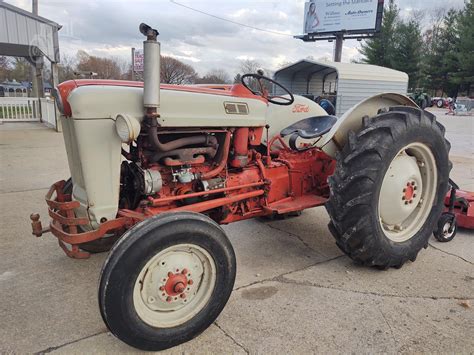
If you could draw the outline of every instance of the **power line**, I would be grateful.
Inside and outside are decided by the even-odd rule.
[[[229,22],[233,24],[252,29],[260,31],[283,36],[293,37],[293,35],[288,34],[276,31],[268,30],[249,25],[238,22],[225,18],[209,13],[203,11],[183,4],[178,2],[174,0],[170,0],[170,2],[174,4],[188,9],[202,14],[208,16],[212,17],[219,20]]]

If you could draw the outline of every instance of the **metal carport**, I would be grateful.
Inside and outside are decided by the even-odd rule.
[[[275,72],[274,79],[290,90],[293,94],[304,95],[315,98],[321,96],[329,97],[335,101],[336,115],[340,116],[351,107],[364,99],[373,95],[388,92],[407,94],[408,75],[403,72],[383,67],[366,64],[345,63],[307,60],[305,59],[285,67]]]

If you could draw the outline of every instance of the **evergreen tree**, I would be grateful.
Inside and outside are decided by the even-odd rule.
[[[402,71],[408,74],[409,78],[409,88],[415,89],[419,85],[420,77],[420,69],[422,41],[421,30],[418,23],[414,18],[406,22],[397,22],[395,34],[393,38],[393,51],[390,58],[390,67],[396,70]]]
[[[474,0],[466,0],[465,9],[461,12],[457,18],[457,51],[455,54],[459,70],[454,76],[454,80],[460,84],[463,89],[467,91],[467,95],[470,95],[470,88],[474,81]]]
[[[393,48],[392,46],[398,20],[399,10],[394,1],[395,0],[390,0],[388,5],[384,10],[380,33],[376,37],[366,40],[361,46],[360,52],[363,56],[361,62],[364,63],[378,65],[386,67],[391,67],[391,58],[393,54]]]
[[[441,90],[449,96],[456,96],[459,85],[459,78],[457,75],[459,66],[458,59],[458,45],[459,39],[457,26],[458,20],[458,13],[454,10],[449,10],[440,25],[431,29],[424,47],[425,51],[423,58],[423,73],[425,78],[425,82],[428,87],[435,90]]]

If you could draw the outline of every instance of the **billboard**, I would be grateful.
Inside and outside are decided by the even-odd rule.
[[[133,53],[133,70],[136,72],[142,72],[144,71],[143,67],[144,63],[144,55],[143,50],[139,49],[135,49]]]
[[[311,0],[305,3],[304,22],[304,34],[332,34],[340,32],[351,33],[362,33],[375,32],[379,30],[383,8],[383,0]]]

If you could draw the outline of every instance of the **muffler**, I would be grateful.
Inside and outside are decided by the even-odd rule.
[[[158,109],[160,105],[160,43],[157,41],[158,31],[143,23],[139,27],[140,32],[147,37],[147,40],[143,42],[144,56],[144,83],[143,104],[147,114],[152,114],[148,117],[157,117]]]

